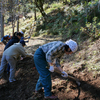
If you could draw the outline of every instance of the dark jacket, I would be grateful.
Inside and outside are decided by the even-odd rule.
[[[8,43],[6,45],[4,49],[4,51],[9,47],[15,43],[17,43],[21,40],[16,36],[13,36],[12,39],[10,39]]]

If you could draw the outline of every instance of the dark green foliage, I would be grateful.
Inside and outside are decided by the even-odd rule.
[[[100,20],[99,15],[100,17],[100,14],[98,8],[98,2],[89,2],[80,0],[80,2],[77,2],[77,0],[68,0],[73,2],[69,2],[70,6],[69,4],[70,8],[67,10],[66,11],[68,12],[64,12],[61,8],[53,10],[52,12],[47,15],[47,20],[43,22],[43,24],[39,26],[37,26],[37,29],[40,30],[44,31],[43,33],[45,33],[45,30],[46,32],[46,34],[59,35],[66,34],[66,36],[70,38],[76,35],[80,36],[79,37],[79,38],[83,38],[84,35],[85,38],[84,39],[88,37],[88,36],[91,37],[91,36],[95,38],[99,37],[100,36],[98,30],[99,32],[100,26],[96,24],[94,20],[93,22],[94,17],[97,17],[96,22],[99,22]],[[79,4],[83,3],[83,9],[78,8],[74,8],[76,4],[77,4],[81,5]],[[87,22],[91,22],[91,23],[93,27],[91,28],[92,27],[87,27]],[[87,31],[83,31],[81,30],[82,26],[84,30],[85,30]],[[47,32],[46,29],[47,30],[48,30]]]

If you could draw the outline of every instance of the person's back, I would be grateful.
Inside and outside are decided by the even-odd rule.
[[[19,31],[18,33],[14,32],[17,33],[11,38],[13,39],[10,39],[8,43],[6,45],[4,49],[4,51],[9,47],[15,43],[18,43],[19,42],[22,35]]]
[[[15,36],[14,37],[13,36],[11,40],[9,40],[9,41],[6,45],[4,49],[5,50],[9,47],[15,43],[17,43],[21,40],[17,38],[19,37]]]
[[[14,44],[4,51],[3,55],[10,56],[11,56],[17,59],[20,54],[24,56],[26,55],[25,52],[25,51],[22,45],[20,44],[22,43],[16,43]]]

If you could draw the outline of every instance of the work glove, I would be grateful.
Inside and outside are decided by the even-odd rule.
[[[61,76],[65,78],[69,77],[68,76],[68,74],[64,71],[63,71]]]
[[[50,66],[49,70],[50,72],[54,72],[54,67],[52,66]]]

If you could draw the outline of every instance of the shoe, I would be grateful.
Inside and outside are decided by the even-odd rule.
[[[8,81],[11,82],[9,83],[14,82],[16,81],[16,79],[13,79]]]
[[[45,92],[44,91],[44,89],[41,89],[37,91],[35,89],[35,93]]]
[[[59,97],[55,96],[51,95],[53,96],[48,96],[44,98],[46,99],[57,99]]]

